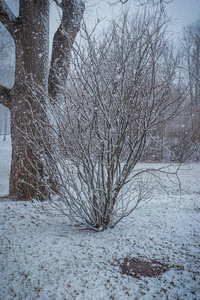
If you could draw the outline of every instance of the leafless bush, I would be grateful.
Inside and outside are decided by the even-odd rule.
[[[73,51],[70,74],[63,88],[63,97],[59,103],[47,98],[43,109],[45,116],[43,122],[37,116],[33,116],[36,130],[35,139],[30,139],[34,145],[35,153],[40,159],[46,172],[46,176],[40,184],[49,192],[50,198],[45,198],[55,208],[72,220],[98,230],[102,230],[114,226],[123,218],[129,215],[138,205],[142,201],[149,199],[149,186],[151,178],[143,177],[143,173],[153,175],[153,170],[135,170],[136,164],[151,155],[153,150],[148,148],[153,138],[153,132],[168,122],[177,113],[180,103],[180,96],[175,99],[171,95],[171,91],[176,74],[176,61],[171,52],[167,59],[163,56],[167,48],[167,42],[165,38],[166,24],[160,15],[150,16],[146,14],[130,22],[127,15],[118,23],[114,22],[107,33],[102,35],[101,41],[95,39],[84,26],[81,32],[83,42],[82,46],[75,45]],[[48,183],[48,174],[50,174],[54,182]],[[166,113],[169,104],[172,109]]]

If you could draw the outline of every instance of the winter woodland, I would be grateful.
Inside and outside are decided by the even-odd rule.
[[[200,122],[200,19],[184,28],[179,41],[174,42],[169,33],[170,22],[166,12],[167,1],[138,1],[139,9],[133,16],[126,10],[101,30],[101,20],[97,20],[93,29],[88,27],[85,12],[91,3],[80,0],[52,1],[58,12],[59,22],[52,41],[49,42],[50,1],[19,0],[19,17],[14,14],[5,0],[0,0],[0,172],[0,203],[2,239],[0,248],[2,277],[0,281],[0,298],[7,299],[197,299],[199,295],[198,285],[200,281],[198,244],[200,200],[199,196]],[[130,0],[118,1],[122,6]]]

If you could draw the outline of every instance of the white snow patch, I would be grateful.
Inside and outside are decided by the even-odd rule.
[[[200,225],[200,213],[199,209],[200,199],[199,181],[200,173],[200,164],[185,165],[180,172],[180,178],[182,182],[182,200],[180,200],[178,191],[169,183],[165,183],[170,192],[169,196],[160,189],[154,190],[154,199],[136,211],[113,229],[96,233],[92,231],[77,228],[69,225],[64,217],[59,218],[38,213],[38,209],[44,210],[47,203],[34,203],[34,207],[30,202],[0,201],[0,299],[78,299],[85,299],[90,300],[99,299],[200,299],[199,285],[200,281]],[[156,259],[167,264],[172,268],[158,278],[142,277],[138,279],[121,274],[116,262],[128,256],[130,258]],[[9,146],[0,142],[0,159],[1,189],[3,184],[7,185],[10,157],[8,153]],[[177,269],[178,265],[184,267]],[[4,192],[8,189],[5,187]]]

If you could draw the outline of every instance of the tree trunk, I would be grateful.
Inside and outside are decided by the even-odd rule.
[[[15,78],[14,86],[10,92],[10,96],[11,128],[12,156],[9,189],[10,196],[14,196],[18,199],[26,200],[35,197],[40,179],[35,177],[39,170],[40,175],[43,176],[43,172],[42,167],[32,148],[26,139],[26,135],[34,138],[35,126],[33,121],[32,114],[41,114],[40,108],[34,102],[30,89],[34,86],[43,90],[43,94],[47,93],[48,83],[48,79],[49,29],[49,0],[38,1],[32,0],[31,1],[21,0],[20,7],[19,18],[15,21],[13,26],[15,29],[13,35],[15,42],[16,59]],[[35,97],[40,97],[41,102],[45,99],[37,91]]]
[[[15,78],[14,87],[10,89],[0,86],[0,102],[9,108],[11,113],[11,127],[12,157],[9,188],[10,195],[20,199],[27,200],[46,193],[41,185],[44,170],[40,158],[40,154],[38,149],[34,149],[34,138],[38,138],[34,116],[44,119],[44,115],[41,108],[40,103],[44,103],[45,98],[49,90],[52,96],[57,100],[57,82],[55,82],[55,76],[51,76],[49,81],[49,61],[48,57],[49,53],[49,0],[20,0],[20,9],[18,19],[13,14],[9,16],[9,11],[5,0],[0,0],[0,20],[14,38],[16,55]],[[84,8],[81,1],[73,0],[63,0],[60,4],[55,0],[57,4],[61,6],[63,11],[61,25],[55,35],[55,39],[53,45],[54,49],[53,51],[51,72],[56,70],[57,74],[64,74],[69,69],[69,59],[65,60],[69,55],[71,47],[79,28]],[[34,100],[35,97],[39,98],[39,102]],[[63,30],[69,33],[69,35],[64,34]],[[68,38],[70,34],[70,43]],[[50,183],[52,178],[49,178]],[[43,128],[43,134],[45,129]]]

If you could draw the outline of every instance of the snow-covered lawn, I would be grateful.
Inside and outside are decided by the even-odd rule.
[[[165,194],[161,189],[155,190],[153,199],[122,222],[113,229],[98,233],[86,230],[81,230],[68,224],[65,218],[53,217],[38,213],[37,208],[47,205],[41,202],[33,206],[30,202],[16,202],[9,200],[0,200],[0,299],[57,299],[84,299],[88,300],[125,299],[200,299],[200,170],[200,164],[184,165],[179,175],[182,181],[182,198],[180,202],[179,193],[170,186],[170,195]],[[157,277],[144,277],[136,278],[122,274],[117,262],[126,257],[160,261],[171,267],[168,271]],[[0,141],[0,196],[4,196],[9,190],[7,185],[10,155],[8,150],[9,146]],[[166,187],[171,183],[165,182]]]

